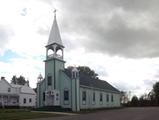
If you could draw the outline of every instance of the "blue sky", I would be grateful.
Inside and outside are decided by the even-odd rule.
[[[4,52],[5,53],[0,56],[0,61],[3,62],[11,62],[9,61],[13,58],[17,58],[21,56],[19,56],[15,53],[10,50],[8,50]]]

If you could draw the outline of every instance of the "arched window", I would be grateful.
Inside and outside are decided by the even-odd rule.
[[[77,77],[76,73],[78,72],[74,71],[72,73],[72,78],[76,78]]]
[[[47,55],[48,57],[52,57],[54,53],[55,52],[51,49],[49,49]]]
[[[56,53],[58,55],[56,56],[62,57],[62,50],[60,49],[58,49]]]
[[[78,69],[74,67],[72,70],[72,78],[75,79],[78,77],[79,77],[79,73]]]

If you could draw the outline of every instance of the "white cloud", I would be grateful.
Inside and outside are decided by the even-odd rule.
[[[64,1],[52,0],[54,1],[47,0],[47,2],[43,0],[13,0],[15,1],[6,0],[4,1],[0,1],[0,15],[1,13],[0,25],[10,27],[6,31],[12,30],[14,34],[7,34],[8,39],[2,41],[0,46],[4,49],[2,50],[5,55],[5,50],[9,49],[21,56],[17,58],[11,58],[9,62],[0,61],[0,76],[5,76],[9,81],[13,75],[23,75],[27,78],[29,78],[31,86],[35,88],[37,76],[41,71],[44,76],[44,68],[43,57],[40,56],[45,56],[45,46],[47,42],[50,30],[53,20],[53,11],[55,7],[57,10],[57,18],[61,33],[63,42],[65,46],[65,54],[66,66],[71,65],[85,65],[95,70],[99,74],[100,78],[104,79],[116,86],[122,90],[132,91],[133,95],[135,93],[140,94],[151,89],[150,81],[154,81],[159,80],[158,76],[159,66],[158,64],[159,58],[135,59],[131,59],[119,57],[121,55],[126,55],[131,56],[140,54],[140,49],[136,49],[138,46],[131,37],[129,41],[125,40],[119,39],[120,36],[113,36],[115,31],[119,32],[127,38],[137,35],[137,33],[133,34],[125,35],[125,31],[134,29],[131,32],[142,29],[148,31],[157,31],[156,22],[157,15],[152,14],[148,11],[139,12],[137,13],[132,10],[125,11],[126,8],[120,5],[116,8],[109,0],[107,5],[98,3],[96,7],[101,9],[96,9],[92,7],[93,2],[90,5],[88,0],[85,4],[85,1],[81,2],[86,6],[79,6],[72,4],[70,0],[68,2]],[[149,41],[146,43],[142,41],[137,41],[140,47],[143,46],[144,51],[141,56],[145,56],[150,55],[147,53],[152,53],[157,50],[153,46],[158,46],[154,39],[153,43]],[[100,39],[105,38],[105,32],[99,30],[108,30],[111,28],[110,34],[113,33],[111,37],[119,41],[107,40],[101,41]],[[116,49],[114,56],[109,56],[114,49]],[[145,48],[143,43],[147,46],[148,44],[153,45]],[[100,48],[100,52],[96,52],[96,48]],[[106,10],[103,15],[102,10]],[[124,32],[120,32],[123,27]],[[144,49],[150,50],[148,52]],[[123,26],[126,26],[124,30]],[[117,27],[119,29],[113,29]],[[121,38],[125,38],[122,35]],[[150,47],[155,49],[149,49]],[[116,48],[120,45],[118,49]],[[105,49],[107,47],[110,49]],[[109,31],[106,35],[108,35]]]
[[[113,57],[102,54],[96,53],[85,53],[83,48],[82,50],[78,50],[72,51],[66,54],[67,63],[66,64],[67,66],[72,65],[83,65],[90,66],[90,68],[94,69],[98,74],[99,72],[99,78],[103,79],[114,85],[121,90],[127,91],[131,91],[132,94],[141,95],[139,94],[145,93],[151,90],[152,88],[152,83],[155,83],[155,81],[159,80],[159,78],[154,77],[157,73],[157,69],[159,68],[155,65],[159,63],[158,62],[159,58],[147,59],[129,59],[118,57]],[[151,82],[149,81],[152,81],[151,84],[146,84]],[[100,72],[102,68],[102,73],[100,73]]]

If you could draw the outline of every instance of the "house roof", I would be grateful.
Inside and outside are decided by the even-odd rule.
[[[12,87],[17,88],[21,88],[22,86],[23,85],[14,84],[10,84]]]
[[[0,83],[3,84],[2,82],[4,82],[10,86],[11,87],[12,87],[8,81],[4,79],[2,79],[1,78]]]
[[[36,94],[34,90],[31,88],[27,86],[22,86],[21,89],[21,93],[27,93],[32,94]]]
[[[79,75],[80,85],[84,85],[85,86],[97,88],[110,91],[119,93],[120,91],[107,82],[108,81],[98,79],[96,78],[92,78],[86,75],[79,73]],[[65,69],[64,72],[67,76],[71,78],[71,71],[67,69]]]
[[[0,82],[0,84],[4,84],[1,82],[4,82],[10,86],[10,87],[14,88],[18,88],[19,89],[21,93],[34,94],[36,94],[34,90],[28,86],[24,85],[12,84],[11,84],[6,80],[5,79],[1,79]]]
[[[12,87],[16,88],[20,88],[20,92],[23,93],[35,94],[35,91],[31,88],[28,86],[24,85],[10,84]]]

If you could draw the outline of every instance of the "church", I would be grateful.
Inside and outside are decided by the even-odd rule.
[[[85,109],[109,108],[114,107],[120,107],[120,91],[114,87],[104,80],[102,80],[94,78],[81,74],[79,70],[75,67],[74,66],[71,70],[65,69],[64,52],[64,46],[62,42],[57,22],[56,18],[56,14],[55,12],[53,24],[51,29],[47,45],[45,46],[46,48],[46,60],[44,60],[45,64],[45,76],[44,80],[40,74],[38,78],[37,89],[37,106],[38,108],[45,107],[56,107],[58,106],[62,108],[67,108],[72,110],[73,111],[79,111]]]

